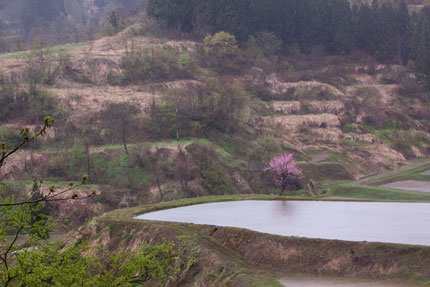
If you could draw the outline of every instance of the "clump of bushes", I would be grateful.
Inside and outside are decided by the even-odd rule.
[[[137,84],[167,81],[190,78],[194,67],[192,61],[190,54],[186,51],[182,51],[172,48],[165,48],[154,51],[137,51],[132,47],[131,51],[126,52],[125,56],[121,59],[121,66],[123,70],[120,81],[123,84]]]
[[[404,155],[408,159],[417,157],[413,149],[422,149],[424,145],[428,144],[429,138],[424,133],[407,130],[385,130],[380,133],[390,145],[396,150]]]
[[[51,94],[37,90],[18,90],[15,86],[4,84],[6,85],[0,87],[0,121],[10,121],[19,117],[29,122],[36,123],[41,123],[46,116],[50,116],[57,119],[61,112],[56,103],[54,98]]]
[[[381,96],[378,90],[378,89],[371,87],[360,87],[358,88],[357,88],[354,94],[353,102],[353,106],[357,109],[364,108],[371,108],[378,107],[380,103],[381,99]]]
[[[229,177],[227,175],[223,167],[217,164],[212,164],[205,168],[200,170],[201,182],[204,188],[212,195],[220,195],[232,193],[232,189]]]
[[[342,127],[342,131],[345,133],[354,133],[356,130],[356,125],[349,123],[348,124],[344,124]]]

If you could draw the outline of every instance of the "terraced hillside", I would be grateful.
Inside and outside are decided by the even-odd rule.
[[[201,43],[164,36],[153,36],[158,26],[150,21],[143,24],[135,24],[114,36],[94,41],[0,56],[0,67],[4,85],[12,85],[18,96],[20,90],[31,90],[28,73],[43,60],[52,66],[61,68],[52,84],[37,84],[37,90],[55,102],[58,122],[45,139],[36,147],[23,151],[2,170],[10,180],[21,179],[18,183],[28,185],[31,177],[46,177],[60,185],[79,178],[77,174],[88,173],[100,198],[91,203],[99,205],[99,210],[190,196],[229,193],[269,193],[276,189],[263,168],[274,154],[293,151],[307,179],[301,183],[299,195],[324,193],[323,180],[349,180],[401,166],[411,159],[425,158],[429,153],[428,113],[427,94],[420,89],[413,73],[403,66],[378,64],[371,60],[361,61],[361,55],[341,56],[321,56],[316,63],[311,56],[292,51],[280,60],[254,60],[243,55],[218,82],[238,84],[245,92],[237,119],[237,124],[230,133],[223,128],[203,127],[198,118],[192,120],[192,126],[182,127],[173,125],[168,117],[153,119],[154,109],[162,110],[173,94],[198,98],[217,88],[210,80],[218,77],[218,71],[201,56]],[[128,103],[138,108],[138,123],[127,137],[134,159],[124,153],[121,141],[112,135],[109,126],[103,125],[102,111],[111,103]],[[139,57],[149,60],[160,56],[164,62],[152,72],[163,76],[147,78],[130,78],[126,60],[137,61]],[[20,127],[29,126],[36,130],[39,123],[25,113],[1,124],[0,130],[7,134]],[[177,160],[181,157],[187,159],[182,163],[187,166],[186,175],[181,175]],[[154,124],[157,130],[148,130]],[[173,113],[165,116],[179,117]]]

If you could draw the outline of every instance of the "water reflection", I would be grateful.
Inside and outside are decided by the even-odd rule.
[[[278,216],[292,216],[294,211],[294,205],[289,201],[276,201],[274,205],[273,214],[273,215]]]
[[[359,202],[329,202],[307,201],[235,201],[196,205],[149,213],[136,217],[140,219],[179,222],[244,228],[260,232],[286,236],[295,236],[311,238],[336,239],[351,241],[362,241],[385,242],[426,245],[430,245],[430,231],[427,227],[430,216],[430,204],[422,203],[393,203]]]
[[[374,280],[358,279],[342,278],[324,277],[316,277],[303,275],[290,275],[279,280],[284,286],[289,287],[416,287],[420,286],[409,282],[387,281]]]

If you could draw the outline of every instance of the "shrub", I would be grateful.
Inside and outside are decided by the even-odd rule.
[[[18,116],[19,115],[17,102],[15,97],[16,91],[14,87],[10,85],[6,85],[6,84],[0,81],[0,120],[3,121],[12,120]]]
[[[26,62],[24,73],[25,77],[31,85],[35,87],[37,84],[48,85],[53,85],[57,79],[62,73],[66,66],[70,65],[70,56],[66,54],[62,53],[55,53],[49,48],[44,47],[40,41],[38,44],[37,42],[34,50],[29,53]]]
[[[269,88],[262,86],[255,86],[251,91],[251,93],[261,100],[265,102],[267,102],[271,101],[274,97],[273,93],[271,92]]]
[[[356,129],[356,126],[353,124],[346,124],[342,126],[342,131],[345,133],[354,133]]]
[[[28,102],[28,115],[29,119],[34,121],[41,122],[45,117],[50,116],[57,119],[59,118],[60,111],[56,104],[54,96],[46,92],[37,91],[36,93],[32,94],[28,94],[29,101]]]
[[[238,42],[234,36],[224,31],[221,31],[213,35],[208,35],[204,38],[203,43],[203,51],[207,61],[209,63],[216,68],[220,70],[224,66],[228,64],[235,55],[238,49]]]
[[[92,166],[94,183],[101,184],[108,184],[120,188],[124,188],[134,190],[149,186],[149,177],[150,175],[146,168],[139,166],[138,161],[132,158],[128,157],[123,153],[105,154],[92,154],[91,157]]]
[[[419,85],[419,83],[414,79],[410,77],[406,77],[401,79],[400,80],[399,84],[400,82],[399,93],[400,95],[406,97],[410,97],[415,95],[423,91],[423,87]]]
[[[63,178],[71,176],[70,175],[70,170],[69,170],[67,158],[66,158],[62,156],[57,156],[53,158],[51,163],[48,168],[48,172],[49,176],[55,177],[59,177]]]
[[[204,188],[212,195],[220,195],[227,194],[232,192],[230,181],[224,169],[220,166],[216,164],[212,164],[208,168],[200,170],[201,181]]]
[[[86,172],[84,166],[85,166],[86,158],[86,152],[85,147],[82,141],[76,141],[69,153],[68,158],[68,164],[69,172],[70,176],[75,177],[81,177],[83,173],[84,175]]]
[[[1,196],[5,198],[13,195],[16,199],[20,199],[24,198],[27,194],[26,192],[24,183],[19,181],[13,181],[8,182],[4,181],[0,183],[0,191],[2,192]]]
[[[172,48],[166,48],[155,51],[135,51],[134,48],[123,57],[122,56],[121,65],[123,72],[121,77],[122,79],[122,83],[127,84],[151,83],[152,82],[168,81],[187,78],[190,77],[194,67],[191,60],[191,56],[186,52],[181,52]]]
[[[12,120],[18,117],[18,116],[30,122],[42,122],[47,115],[57,119],[59,118],[61,111],[57,106],[54,98],[51,94],[37,90],[24,91],[26,90],[17,91],[13,86],[4,86],[0,88],[0,120],[5,121]]]
[[[374,108],[379,106],[381,98],[381,96],[378,90],[378,89],[371,87],[360,87],[358,88],[357,88],[354,94],[355,94],[352,103],[353,101],[353,106],[357,108]]]
[[[0,130],[0,142],[2,142],[6,143],[8,147],[14,147],[18,145],[22,140],[22,136],[19,130],[16,129],[4,128]]]

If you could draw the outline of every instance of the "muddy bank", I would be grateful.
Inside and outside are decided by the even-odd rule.
[[[128,220],[120,221],[102,217],[94,219],[87,227],[82,229],[74,236],[70,236],[70,245],[77,239],[86,241],[92,254],[103,257],[118,250],[134,252],[146,244],[160,244],[164,242],[174,243],[176,250],[184,244],[184,239],[188,242],[187,246],[188,254],[179,253],[180,269],[167,283],[166,287],[240,287],[283,287],[274,274],[254,267],[242,259],[235,251],[223,246],[211,237],[198,232],[195,227],[185,224],[148,222]],[[189,261],[191,252],[196,256],[196,260]],[[152,286],[160,286],[155,282]]]
[[[393,244],[360,242],[351,242],[332,240],[310,239],[277,236],[259,233],[247,230],[232,228],[202,227],[201,232],[210,235],[221,244],[239,253],[242,258],[258,268],[280,272],[314,274],[343,277],[382,279],[389,278],[430,280],[430,247]]]
[[[380,242],[406,244],[416,244],[430,246],[430,232],[427,228],[430,215],[430,204],[426,203],[350,202],[293,201],[274,201],[247,200],[243,201],[223,202],[194,205],[148,213],[135,217],[138,219],[188,223],[241,228],[269,234],[284,236],[294,236],[335,240]]]
[[[379,243],[355,242],[287,237],[265,234],[243,229],[178,223],[135,220],[135,216],[152,211],[195,204],[229,200],[257,199],[257,196],[236,196],[234,197],[205,197],[188,199],[113,211],[95,220],[81,233],[88,242],[105,250],[114,250],[118,248],[132,250],[146,242],[162,242],[163,238],[170,242],[175,242],[180,235],[193,235],[201,251],[197,262],[176,286],[219,286],[219,276],[226,278],[232,276],[233,280],[229,280],[222,286],[282,286],[271,274],[271,272],[368,279],[430,281],[430,247]]]

